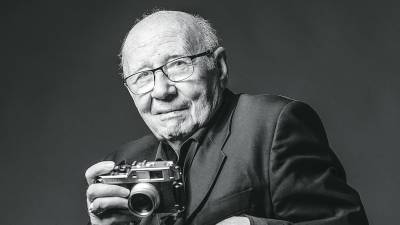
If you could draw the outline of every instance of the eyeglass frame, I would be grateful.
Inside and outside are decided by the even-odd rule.
[[[128,88],[133,94],[138,95],[144,94],[154,90],[155,82],[155,73],[157,70],[161,70],[164,76],[169,80],[172,82],[179,82],[184,80],[192,76],[194,71],[188,76],[180,80],[171,80],[167,73],[164,71],[163,67],[164,67],[168,64],[176,60],[184,58],[188,58],[191,60],[191,64],[194,68],[193,61],[193,59],[204,56],[209,56],[215,52],[212,50],[207,50],[207,51],[199,53],[194,55],[184,56],[179,57],[167,62],[161,66],[158,67],[153,69],[141,71],[134,73],[130,75],[125,78],[123,78],[123,82],[124,86]],[[148,72],[150,71],[153,76],[153,86],[150,90],[143,93],[137,93],[130,88],[126,81],[131,77],[137,74],[144,72]]]

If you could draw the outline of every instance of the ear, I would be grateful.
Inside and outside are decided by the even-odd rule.
[[[225,49],[223,47],[219,47],[214,51],[213,55],[215,59],[216,63],[217,70],[219,77],[219,83],[221,87],[221,88],[225,88],[227,84],[228,78],[228,69],[227,65]]]

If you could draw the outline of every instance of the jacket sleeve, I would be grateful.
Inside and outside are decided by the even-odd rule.
[[[250,220],[252,225],[266,224],[271,225],[279,224],[284,225],[294,224],[299,225],[367,225],[368,222],[361,202],[358,193],[347,184],[344,170],[334,152],[330,149],[324,129],[318,116],[312,108],[301,102],[293,101],[285,106],[278,119],[270,152],[269,178],[271,203],[273,207],[273,213],[276,220],[247,216]]]

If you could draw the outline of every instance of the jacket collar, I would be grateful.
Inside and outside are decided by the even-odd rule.
[[[201,208],[203,206],[208,195],[212,189],[217,178],[223,166],[226,159],[226,156],[222,150],[226,141],[230,135],[231,121],[234,110],[235,109],[238,97],[230,91],[226,89],[223,96],[223,103],[215,116],[210,122],[210,130],[205,136],[203,141],[194,157],[188,176],[186,185],[187,195],[187,201],[185,215],[188,223]]]

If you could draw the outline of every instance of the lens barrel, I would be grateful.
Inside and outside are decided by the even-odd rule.
[[[139,183],[134,186],[133,187],[130,193],[130,195],[128,199],[128,207],[131,212],[135,215],[139,217],[146,217],[152,214],[154,210],[158,208],[160,201],[159,193],[158,192],[155,186],[149,183]]]

